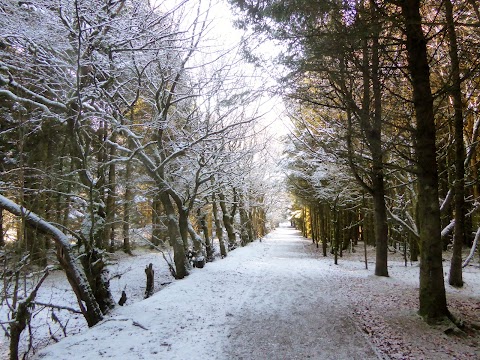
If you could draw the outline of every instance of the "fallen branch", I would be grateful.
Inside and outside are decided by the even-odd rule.
[[[145,330],[148,330],[148,328],[147,328],[141,324],[135,321],[134,322],[133,320],[132,325],[137,326]]]
[[[50,304],[37,301],[34,301],[31,303],[35,305],[47,307],[59,310],[66,310],[77,314],[81,314],[83,313],[79,310],[69,307],[65,306],[57,305]]]

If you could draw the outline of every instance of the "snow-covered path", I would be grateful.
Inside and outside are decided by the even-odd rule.
[[[112,316],[93,328],[81,334],[69,337],[39,352],[37,359],[186,359],[378,359],[377,355],[365,336],[353,323],[348,314],[348,297],[338,292],[332,279],[333,269],[310,254],[307,246],[310,242],[302,238],[295,230],[288,228],[279,228],[264,240],[234,251],[226,258],[209,264],[203,269],[198,269],[185,279],[172,284],[148,299],[123,308],[118,307]]]
[[[242,359],[378,359],[363,333],[359,332],[348,315],[348,300],[336,291],[333,269],[309,255],[306,245],[312,242],[301,237],[292,229],[282,229],[277,231],[264,247],[263,257],[244,263],[244,274],[251,279],[251,285],[241,304],[229,323],[231,334],[228,350],[229,358]]]

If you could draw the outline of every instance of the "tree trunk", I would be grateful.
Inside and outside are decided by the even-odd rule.
[[[213,261],[214,257],[214,251],[211,240],[208,227],[207,225],[206,214],[199,208],[197,211],[198,220],[204,236],[205,242],[206,260],[209,261]]]
[[[338,218],[337,216],[338,224],[339,241],[337,243],[338,250],[339,254],[339,257],[343,257],[344,241],[344,237],[345,231],[342,229],[344,229],[345,217],[346,213],[343,209],[342,211],[338,211]]]
[[[245,204],[243,198],[240,202],[239,210],[240,218],[240,233],[241,245],[245,247],[248,243],[252,241],[252,240],[249,235],[249,219],[247,211],[245,208]]]
[[[256,238],[255,232],[253,224],[253,209],[250,209],[247,213],[247,220],[248,218],[247,227],[247,233],[249,240],[249,242],[253,242]]]
[[[371,11],[373,20],[372,53],[372,68],[371,72],[374,103],[374,111],[373,122],[369,140],[372,154],[372,182],[374,206],[375,226],[376,254],[375,275],[380,276],[388,276],[388,268],[387,264],[388,258],[388,233],[387,214],[385,202],[385,188],[383,170],[383,157],[381,133],[382,133],[382,105],[381,86],[379,72],[379,34],[380,28],[377,17],[377,11],[374,0],[371,0]]]
[[[72,287],[76,295],[79,306],[87,322],[88,326],[93,326],[103,319],[103,314],[94,296],[84,271],[77,261],[77,257],[73,255],[72,249],[69,238],[56,228],[33,213],[0,195],[0,207],[18,216],[24,216],[26,223],[37,230],[50,235],[54,240],[58,249],[57,256],[62,267],[65,270],[67,278]]]
[[[128,254],[132,254],[131,250],[130,237],[130,204],[132,200],[132,191],[130,182],[131,180],[132,166],[131,161],[127,161],[126,165],[125,180],[125,189],[123,207],[123,224],[122,228],[123,234],[123,251]]]
[[[188,215],[186,209],[182,208],[178,208],[178,212],[179,214],[178,218],[180,234],[182,239],[184,248],[185,248],[185,252],[188,252],[189,247],[188,238],[189,231],[188,226],[189,226]],[[198,247],[198,244],[193,244],[197,247]]]
[[[156,246],[160,245],[162,236],[161,233],[161,217],[162,210],[161,205],[162,203],[159,198],[158,195],[154,195],[152,202],[152,233],[151,242]]]
[[[374,223],[376,244],[376,251],[375,274],[377,276],[389,276],[388,271],[387,258],[388,260],[388,234],[387,215],[385,203],[383,175],[378,175],[378,184],[376,184],[376,190],[373,195],[374,205],[374,213],[375,219]]]
[[[417,238],[409,234],[410,254],[410,260],[413,261],[418,261],[419,251],[418,241]]]
[[[107,139],[108,127],[106,121],[101,121],[101,125],[97,132],[98,142],[97,161],[99,165],[97,168],[97,176],[98,180],[95,182],[90,181],[91,188],[90,197],[91,207],[90,205],[91,217],[91,244],[100,249],[107,249],[109,238],[109,226],[107,216],[107,200],[105,190],[109,191],[106,185],[107,180],[106,178],[107,174],[106,167],[102,165],[107,163],[108,159],[107,145],[106,141]]]
[[[233,216],[230,215],[227,209],[226,203],[224,194],[220,192],[218,195],[220,200],[220,206],[222,211],[223,217],[223,222],[225,227],[226,233],[227,231],[229,250],[235,249],[236,245],[236,236],[233,224]]]
[[[190,222],[187,222],[187,229],[194,246],[194,250],[196,257],[201,257],[199,256],[205,257],[205,248],[204,243],[201,237],[196,231]]]
[[[146,278],[146,287],[144,299],[149,298],[152,294],[153,296],[154,286],[154,275],[153,264],[151,263],[145,268]]]
[[[0,209],[0,248],[5,246],[4,230],[3,223],[3,211],[4,210]]]
[[[39,289],[44,281],[48,275],[48,271],[46,271],[38,282],[35,287],[25,300],[24,298],[18,302],[14,314],[14,320],[10,324],[10,344],[9,348],[10,352],[10,360],[18,360],[18,350],[21,334],[26,327],[30,321],[31,313],[30,309],[32,305],[32,303],[35,299]]]
[[[322,248],[322,252],[324,257],[328,256],[327,255],[328,241],[327,231],[328,233],[327,225],[327,221],[325,211],[325,206],[323,203],[320,208],[320,220],[321,228]]]
[[[315,213],[311,204],[309,208],[310,214],[310,220],[311,234],[312,244],[314,244],[316,243],[316,239],[315,228],[316,228],[315,221]]]
[[[105,236],[106,234],[105,242],[108,246],[110,252],[115,252],[115,223],[116,201],[116,166],[114,161],[112,161],[115,156],[116,149],[114,145],[110,145],[110,151],[109,158],[110,162],[108,176],[107,192],[106,205],[106,222],[105,229],[106,227]],[[114,142],[116,141],[116,136],[115,132],[112,136],[111,141]]]
[[[266,227],[266,217],[264,208],[261,206],[256,206],[257,221],[256,222],[256,233],[257,237],[261,239],[261,238],[265,236],[267,232]],[[257,203],[259,204],[263,204],[264,202],[264,197],[260,195],[257,199]]]
[[[109,287],[109,275],[104,261],[102,252],[97,251],[96,247],[86,251],[80,259],[85,271],[86,275],[94,296],[103,314],[106,314],[115,306],[115,302],[111,294]]]
[[[162,203],[167,216],[167,222],[168,232],[170,240],[170,244],[172,247],[174,252],[175,274],[176,279],[181,279],[188,275],[188,261],[187,261],[185,249],[181,234],[180,233],[178,221],[175,215],[175,211],[172,203],[168,194],[164,192],[159,192],[159,198]]]
[[[401,5],[403,18],[405,23],[406,45],[409,71],[411,75],[414,105],[416,116],[416,127],[414,143],[417,163],[418,183],[418,207],[419,229],[421,246],[419,312],[427,321],[432,321],[449,315],[446,300],[443,272],[442,258],[441,225],[438,192],[438,177],[436,155],[436,133],[433,106],[433,100],[429,76],[430,72],[427,56],[427,42],[422,30],[422,19],[420,13],[420,0],[402,0]]]
[[[454,111],[455,163],[455,181],[454,185],[455,195],[455,221],[454,230],[453,251],[449,276],[449,284],[456,287],[463,287],[462,264],[462,249],[465,238],[465,178],[465,170],[464,166],[465,154],[463,135],[463,106],[461,89],[460,66],[458,55],[458,49],[453,14],[453,6],[450,0],[445,0],[445,7],[449,45],[449,51],[452,69],[452,84],[451,93],[453,100]]]
[[[221,257],[223,258],[227,256],[227,252],[223,237],[223,229],[219,216],[218,206],[217,205],[215,193],[213,193],[212,198],[212,210],[214,219],[215,227],[215,232],[218,239],[219,240],[220,252]]]
[[[340,238],[340,225],[339,212],[335,205],[333,212],[334,230],[334,243],[333,247],[334,257],[334,264],[338,266],[338,254]]]

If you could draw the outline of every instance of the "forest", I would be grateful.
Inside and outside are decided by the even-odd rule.
[[[478,226],[478,94],[477,89],[479,8],[476,1],[457,2],[383,1],[340,2],[308,1],[233,1],[239,12],[238,26],[282,45],[283,50],[276,60],[283,73],[280,79],[294,129],[286,146],[287,185],[296,202],[295,222],[315,243],[322,243],[324,256],[331,245],[335,254],[361,239],[376,246],[375,276],[388,276],[388,249],[402,247],[413,261],[420,261],[419,313],[428,321],[451,316],[446,304],[442,252],[452,247],[453,254],[447,283],[456,287],[463,286],[462,269],[474,255],[480,233]],[[247,51],[255,59],[256,43],[247,45]],[[462,248],[472,248],[468,258],[462,259]]]
[[[216,37],[226,30],[215,20],[217,3],[197,1],[97,0],[0,0],[0,249],[1,273],[2,329],[9,342],[10,359],[18,359],[32,350],[31,317],[36,308],[64,310],[81,314],[90,328],[101,322],[118,303],[109,288],[109,258],[118,251],[132,255],[138,247],[160,253],[173,279],[187,278],[194,267],[201,268],[266,235],[286,219],[336,264],[345,251],[361,246],[375,246],[375,276],[389,277],[389,253],[401,251],[406,262],[419,262],[418,313],[430,324],[446,318],[460,328],[464,326],[447,305],[445,283],[460,289],[464,284],[463,269],[480,257],[477,246],[480,237],[478,143],[480,120],[477,85],[480,12],[477,0],[439,2],[412,0],[384,1],[228,0],[240,40],[224,43]],[[53,271],[63,271],[78,302],[75,309],[36,300],[37,292]],[[268,115],[272,97],[282,99],[284,114]],[[447,250],[452,264],[446,274],[443,264]],[[285,136],[279,117],[290,130]]]

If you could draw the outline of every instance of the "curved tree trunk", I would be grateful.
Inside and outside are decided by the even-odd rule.
[[[65,270],[67,278],[77,296],[77,300],[81,311],[87,322],[88,326],[93,326],[103,319],[103,315],[100,307],[96,300],[88,281],[87,277],[82,267],[77,261],[77,257],[73,254],[69,239],[58,229],[38,216],[1,195],[0,196],[0,208],[4,209],[18,216],[23,216],[27,224],[38,231],[48,234],[53,237],[58,249],[57,256],[63,269]]]
[[[162,203],[167,216],[167,222],[168,232],[170,240],[169,240],[174,252],[175,276],[177,279],[181,279],[188,275],[188,263],[187,259],[183,240],[180,232],[178,220],[176,217],[174,208],[170,198],[168,194],[164,192],[160,192],[159,197]]]
[[[203,240],[201,237],[194,228],[190,222],[188,222],[187,227],[187,229],[194,246],[194,250],[197,257],[200,256],[205,256],[205,248]]]

